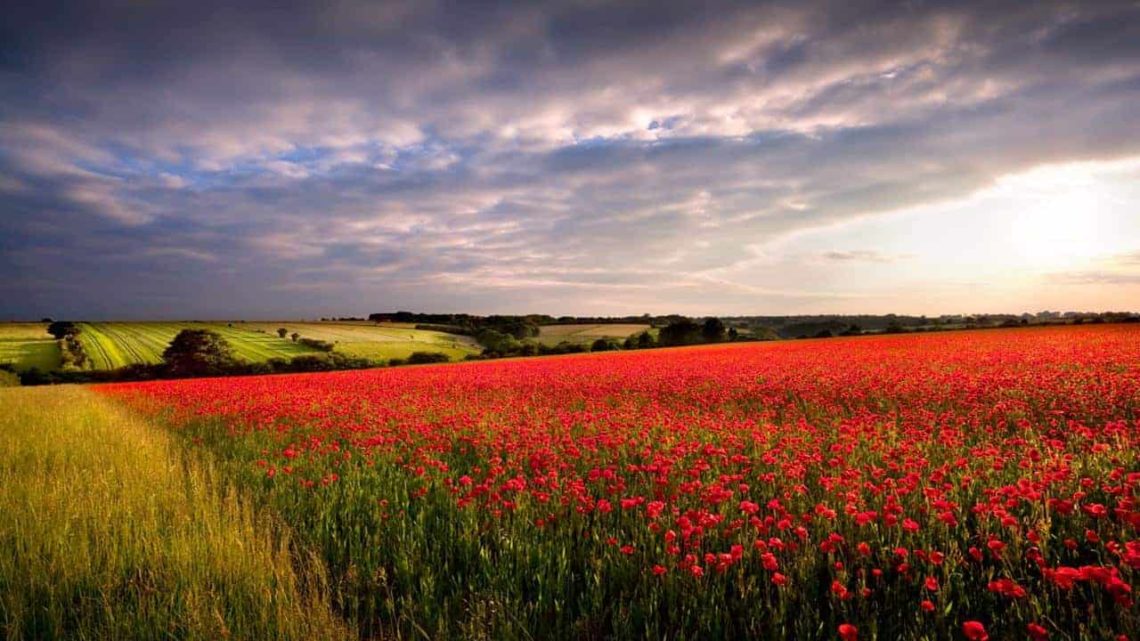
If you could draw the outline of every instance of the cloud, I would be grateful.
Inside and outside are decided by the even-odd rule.
[[[305,311],[383,306],[496,310],[547,304],[565,312],[614,307],[604,296],[647,304],[655,287],[667,308],[670,289],[716,281],[724,294],[691,304],[738,305],[791,291],[813,299],[842,289],[775,287],[747,276],[756,249],[797,231],[966,195],[1005,175],[1045,163],[1139,155],[1140,11],[1133,3],[714,3],[697,12],[685,3],[492,3],[444,8],[428,2],[336,2],[166,3],[25,3],[0,17],[0,177],[0,264],[14,271],[0,315],[27,314],[44,307],[126,307],[158,291],[185,295],[162,309],[188,314],[210,309]],[[32,295],[44,277],[86,286],[86,297]],[[825,261],[882,262],[905,258],[860,249],[824,253]],[[113,281],[93,275],[111,257],[125,266]],[[309,291],[304,300],[282,304],[272,291]],[[64,263],[27,248],[53,248],[69,257]],[[192,278],[176,265],[196,264]]]
[[[1068,285],[1140,285],[1140,273],[1127,273],[1100,271],[1078,271],[1074,272],[1059,273],[1052,276],[1055,281]]]
[[[1135,266],[1140,266],[1140,251],[1121,254],[1111,257],[1111,261],[1120,265]]]
[[[821,257],[827,261],[846,262],[861,262],[884,263],[891,263],[910,258],[910,255],[900,255],[883,253],[875,250],[846,250],[844,251],[836,250],[822,253]]]

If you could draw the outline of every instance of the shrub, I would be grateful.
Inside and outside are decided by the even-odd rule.
[[[594,352],[613,351],[620,349],[619,345],[615,340],[607,338],[599,338],[592,343],[591,346],[590,351]]]
[[[450,361],[449,355],[443,353],[435,352],[415,351],[406,360],[406,364],[420,364],[445,363]]]
[[[335,346],[334,343],[310,338],[300,338],[297,342],[300,344],[316,349],[320,351],[329,352],[333,351]]]

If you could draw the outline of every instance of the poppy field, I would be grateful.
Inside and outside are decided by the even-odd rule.
[[[1140,328],[1125,324],[722,345],[334,373],[105,385],[94,390],[172,428],[189,447],[207,453],[255,504],[289,524],[292,540],[324,561],[333,607],[363,638],[912,639],[1140,639]]]

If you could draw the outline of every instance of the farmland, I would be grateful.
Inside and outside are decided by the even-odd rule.
[[[650,329],[650,325],[642,324],[606,324],[559,324],[542,326],[537,340],[543,344],[552,346],[564,341],[573,343],[588,344],[600,338],[611,338],[622,340],[630,336]]]
[[[291,332],[297,332],[303,336],[336,344],[335,350],[348,355],[378,360],[389,360],[395,358],[407,358],[412,352],[423,351],[445,353],[453,360],[459,360],[469,354],[478,354],[481,348],[471,337],[435,331],[414,329],[414,325],[340,322],[294,323],[286,321],[278,323],[261,323],[253,322],[241,324],[244,330],[262,331],[272,336],[278,328],[284,327]]]
[[[724,345],[358,372],[106,385],[94,391],[174,430],[191,450],[214,456],[223,475],[292,527],[295,540],[324,560],[335,609],[366,638],[411,637],[493,639],[569,638],[1020,639],[1136,639],[1140,627],[1134,587],[1140,577],[1140,328],[1096,326]]]
[[[480,348],[472,338],[437,331],[419,330],[410,325],[337,322],[96,322],[80,323],[79,339],[87,356],[87,369],[110,370],[134,364],[153,364],[161,362],[163,351],[181,329],[208,329],[218,333],[230,344],[237,358],[256,363],[275,358],[288,359],[296,356],[320,354],[319,350],[277,335],[276,330],[282,327],[303,337],[333,343],[335,352],[380,361],[405,358],[417,351],[444,353],[454,361],[479,352]],[[59,344],[45,331],[46,323],[0,323],[0,364],[9,364],[19,371],[35,367],[46,371],[60,367]]]
[[[104,322],[100,323],[82,323],[79,338],[90,360],[92,369],[113,369],[137,363],[159,363],[162,359],[162,352],[181,329],[198,328],[210,329],[222,335],[232,347],[237,357],[252,362],[259,362],[274,358],[289,358],[318,351],[268,333],[261,333],[241,328],[240,324],[212,323],[172,323],[150,322],[144,323]]]
[[[44,370],[54,369],[60,365],[60,350],[54,338],[46,332],[46,323],[0,323],[0,364],[12,365],[18,372],[34,367]]]

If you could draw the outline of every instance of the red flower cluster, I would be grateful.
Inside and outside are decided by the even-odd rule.
[[[1090,638],[1140,634],[1132,587],[1140,570],[1140,330],[1127,326],[1036,329],[728,345],[371,371],[101,386],[101,392],[158,414],[216,447],[232,448],[283,508],[301,513],[334,498],[341,511],[323,515],[311,533],[327,550],[342,544],[341,529],[372,535],[373,547],[354,549],[352,580],[392,575],[404,567],[384,536],[400,536],[427,563],[481,549],[456,567],[481,576],[462,580],[499,589],[525,582],[487,579],[510,567],[531,567],[536,590],[567,609],[577,598],[559,570],[570,554],[592,555],[624,609],[660,621],[660,612],[700,610],[714,593],[757,610],[755,626],[766,626],[765,606],[806,618],[817,612],[838,612],[840,639],[856,639],[859,617],[911,608],[921,615],[905,625],[945,625],[948,616],[968,639],[1046,637],[1045,620],[1020,619],[1032,612],[1049,612],[1048,624],[1070,632],[1084,629]],[[417,595],[414,575],[399,583],[404,603],[442,598],[438,582]],[[824,627],[817,622],[799,629],[804,639]],[[774,628],[754,628],[750,618],[739,630],[771,632]],[[365,583],[354,594],[383,592]],[[471,529],[456,542],[456,523]],[[814,602],[814,595],[830,593],[829,604]],[[514,565],[493,560],[519,555]]]

